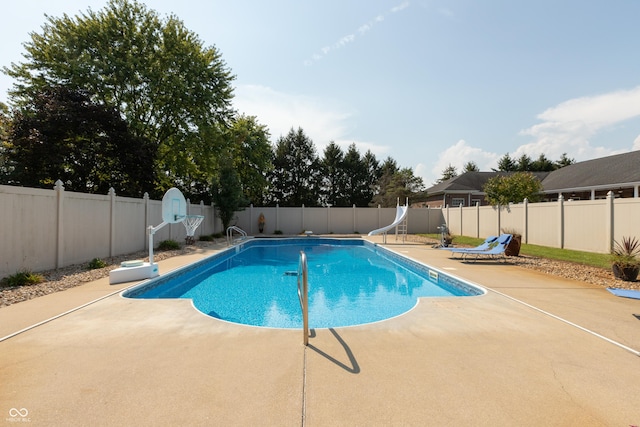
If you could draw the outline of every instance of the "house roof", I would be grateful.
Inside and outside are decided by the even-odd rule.
[[[481,192],[484,186],[488,180],[497,176],[513,174],[510,172],[498,171],[500,172],[467,172],[443,182],[437,184],[426,190],[429,195],[434,195],[446,193],[458,193]],[[532,172],[538,179],[542,180],[551,172]]]
[[[551,172],[532,172],[542,183],[543,191],[549,193],[570,190],[612,186],[617,186],[623,184],[640,184],[640,150],[575,163]],[[487,180],[496,176],[513,173],[513,172],[467,172],[443,182],[437,184],[427,189],[428,195],[436,195],[446,193],[460,193],[481,192]]]
[[[581,162],[566,166],[552,172],[542,181],[543,187],[545,192],[557,191],[567,189],[581,188],[603,186],[609,186],[621,184],[640,183],[640,150]]]

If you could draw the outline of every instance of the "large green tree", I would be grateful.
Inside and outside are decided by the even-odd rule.
[[[245,199],[255,205],[263,205],[266,200],[269,182],[268,177],[273,168],[272,160],[273,152],[269,139],[269,132],[266,126],[259,124],[255,116],[240,115],[234,119],[229,129],[227,140],[231,154],[232,164],[236,170],[241,184]]]
[[[127,124],[115,110],[90,100],[87,94],[62,87],[52,87],[34,95],[30,102],[15,110],[8,141],[4,145],[4,154],[7,170],[0,178],[0,182],[16,185],[50,188],[60,178],[68,190],[104,194],[112,187],[121,195],[140,197],[154,182],[153,169],[147,166],[154,160],[155,145],[130,133]]]
[[[536,202],[541,199],[542,185],[539,179],[529,172],[515,172],[513,173],[499,175],[488,180],[484,185],[483,190],[486,194],[487,201],[492,205],[500,205],[505,206],[511,203],[521,203],[526,198],[531,202]]]
[[[47,16],[41,33],[30,33],[31,39],[25,43],[24,62],[5,67],[2,71],[17,80],[9,94],[14,105],[22,105],[26,103],[45,87],[60,85],[84,91],[92,96],[92,100],[114,108],[125,118],[135,136],[157,144],[156,156],[152,166],[158,177],[157,187],[160,192],[173,185],[180,187],[188,196],[192,194],[191,187],[207,185],[193,181],[214,172],[217,162],[210,158],[216,156],[221,138],[211,138],[211,132],[216,129],[222,131],[233,114],[231,106],[233,77],[216,47],[208,47],[175,16],[162,17],[135,0],[110,0],[104,9],[97,11],[90,10],[75,17],[65,15],[60,18]],[[208,128],[208,132],[201,132],[201,128]]]

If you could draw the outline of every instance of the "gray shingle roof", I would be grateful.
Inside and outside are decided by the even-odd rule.
[[[631,152],[585,161],[566,166],[550,173],[542,182],[545,191],[550,191],[574,188],[592,187],[606,185],[614,185],[628,183],[636,183],[640,182],[640,151],[633,151]]]
[[[463,193],[474,192],[481,192],[486,182],[490,179],[497,176],[510,174],[514,172],[504,172],[467,172],[443,182],[435,185],[427,189],[427,194],[432,195],[441,194],[445,192],[450,193],[454,193],[459,192]],[[533,172],[533,174],[542,180],[550,173],[548,172]]]
[[[533,172],[541,181],[545,192],[553,192],[562,190],[603,186],[616,186],[620,184],[640,183],[640,150],[625,153],[576,163],[551,172]],[[506,174],[510,172],[468,172],[438,184],[427,189],[428,195],[435,195],[445,193],[465,193],[481,191],[488,179],[500,175]]]

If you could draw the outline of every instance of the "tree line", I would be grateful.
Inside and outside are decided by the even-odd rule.
[[[389,157],[382,163],[368,150],[363,156],[353,144],[345,151],[332,141],[319,157],[312,141],[301,128],[294,129],[271,145],[269,130],[254,117],[238,113],[232,106],[234,76],[215,46],[207,46],[175,16],[162,17],[135,0],[110,0],[104,9],[59,18],[47,16],[41,32],[33,32],[25,45],[24,61],[1,69],[16,81],[9,93],[10,108],[0,103],[0,183],[5,184],[49,188],[59,179],[72,191],[105,194],[111,186],[119,195],[139,197],[145,192],[158,199],[169,187],[178,187],[190,200],[210,202],[230,211],[246,205],[314,206],[325,205],[340,206],[395,205],[396,197],[421,196],[424,189],[421,179]]]

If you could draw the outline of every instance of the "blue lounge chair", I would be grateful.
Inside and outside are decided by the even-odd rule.
[[[476,250],[477,251],[482,250],[486,250],[490,248],[492,243],[499,238],[495,236],[489,236],[484,242],[477,246],[472,248],[450,248],[448,247],[439,249],[451,251],[450,252],[454,253],[459,253],[463,254],[468,251]]]
[[[501,258],[505,259],[505,251],[511,240],[513,236],[510,234],[504,234],[499,236],[497,240],[492,243],[488,249],[484,250],[471,250],[465,251],[462,255],[463,259],[469,259],[471,256],[475,262],[479,257],[484,256],[490,258]]]

